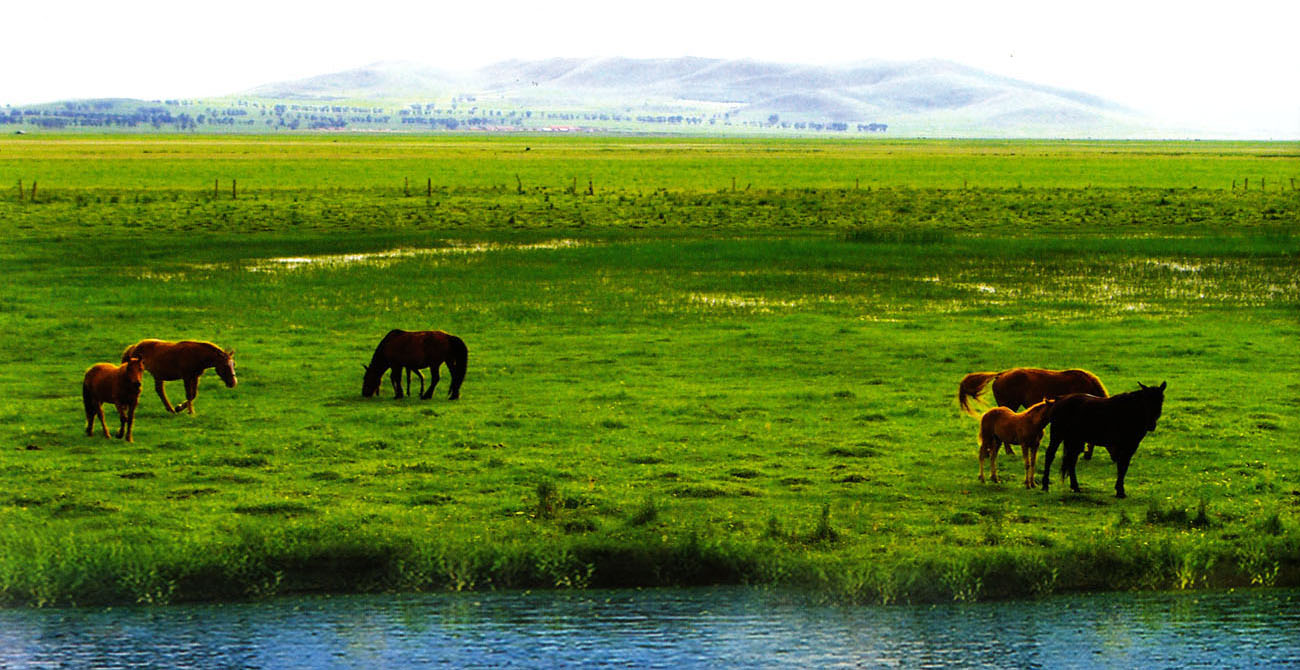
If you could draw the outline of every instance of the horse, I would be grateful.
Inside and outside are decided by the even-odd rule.
[[[369,364],[362,366],[364,370],[362,396],[368,398],[378,393],[385,372],[391,370],[391,382],[397,399],[404,398],[400,376],[403,370],[407,370],[407,391],[409,395],[409,372],[414,370],[421,380],[421,399],[430,399],[439,381],[439,366],[445,362],[451,375],[451,385],[448,400],[457,400],[460,395],[460,389],[466,373],[468,353],[467,347],[462,339],[442,331],[408,331],[393,329],[384,336],[376,347]],[[424,388],[424,378],[420,370],[426,367],[430,369],[431,380],[426,392]]]
[[[996,470],[996,458],[1000,447],[1005,446],[1008,454],[1013,454],[1012,444],[1021,445],[1025,470],[1024,485],[1030,489],[1035,487],[1035,474],[1037,452],[1045,427],[1052,418],[1055,399],[1048,399],[1037,403],[1019,414],[1004,407],[994,407],[985,412],[980,419],[979,444],[980,481],[984,482],[984,461],[987,456],[990,464],[991,481],[999,482]]]
[[[155,339],[145,339],[128,347],[122,354],[122,361],[137,355],[143,360],[144,366],[152,375],[156,391],[168,413],[178,413],[185,409],[193,416],[199,380],[204,371],[210,368],[214,369],[227,388],[234,388],[237,382],[233,358],[234,350],[224,350],[213,343],[202,341],[185,341],[173,342]],[[164,390],[164,381],[184,380],[186,401],[173,408]]]
[[[82,397],[87,422],[86,435],[92,437],[95,418],[99,419],[105,438],[109,437],[102,405],[105,401],[114,403],[120,419],[120,426],[116,437],[121,438],[125,436],[126,442],[133,442],[133,427],[135,410],[138,405],[142,385],[143,363],[139,357],[131,357],[119,366],[108,363],[98,363],[87,370],[83,378]]]
[[[991,381],[994,399],[997,404],[1017,412],[1021,407],[1028,407],[1045,399],[1058,397],[1072,393],[1085,393],[1105,398],[1108,394],[1100,380],[1093,373],[1080,369],[1052,370],[1033,368],[1013,368],[999,372],[976,372],[966,375],[959,383],[958,401],[962,410],[969,415],[977,416],[969,403],[971,398],[978,400]],[[1084,457],[1086,461],[1092,458],[1092,445],[1088,444]]]
[[[1105,398],[1084,394],[1070,394],[1057,399],[1052,421],[1042,486],[1044,491],[1048,491],[1050,468],[1058,446],[1064,442],[1065,448],[1062,463],[1062,477],[1069,474],[1072,492],[1080,492],[1074,467],[1085,442],[1106,447],[1117,467],[1116,498],[1125,498],[1124,481],[1131,459],[1145,435],[1155,430],[1162,411],[1166,382],[1162,382],[1158,387],[1139,384],[1140,389]]]

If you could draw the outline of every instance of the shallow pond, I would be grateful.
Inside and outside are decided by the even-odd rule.
[[[1281,590],[1164,594],[1109,594],[1054,597],[1040,600],[931,606],[845,607],[816,604],[790,592],[728,587],[724,588],[313,597],[287,598],[255,603],[189,605],[147,608],[0,610],[0,668],[396,668],[421,667],[492,668],[689,668],[693,667],[804,668],[906,667],[1087,668],[1300,667],[1300,591]]]

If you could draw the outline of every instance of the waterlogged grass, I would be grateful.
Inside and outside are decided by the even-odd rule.
[[[812,186],[719,188],[679,164],[722,176],[790,142],[671,145],[652,140],[653,161],[639,144],[548,140],[531,148],[570,152],[564,172],[641,161],[637,169],[596,190],[460,183],[408,197],[372,183],[326,191],[292,181],[233,200],[184,188],[155,155],[100,157],[80,174],[84,187],[39,190],[36,202],[0,196],[0,340],[0,445],[0,601],[35,605],[257,598],[298,591],[387,591],[719,583],[798,584],[839,599],[875,602],[970,600],[1082,590],[1300,584],[1297,309],[1300,202],[1293,193],[1176,188],[1082,188],[1067,160],[1036,188],[951,188],[946,182],[865,188]],[[1113,392],[1169,381],[1164,419],[1134,457],[1126,501],[1112,498],[1114,470],[1104,452],[1079,466],[1083,494],[978,483],[974,423],[956,410],[955,384],[967,371],[1023,365],[1092,368]],[[236,349],[240,385],[230,391],[206,375],[193,415],[167,416],[146,383],[133,444],[86,437],[77,390],[84,369],[143,337],[206,338]],[[446,378],[432,401],[360,398],[360,366],[390,327],[445,329],[465,337],[472,353],[461,401],[446,401]],[[346,151],[423,151],[472,176],[459,151],[510,151],[514,141],[439,144],[345,140]],[[259,174],[277,174],[281,152],[310,148],[324,162],[333,144],[217,141]],[[1064,147],[1103,169],[1143,162],[1159,145]],[[957,166],[984,146],[900,143],[901,159]],[[808,174],[842,175],[831,156],[859,145],[800,143]],[[1225,175],[1258,146],[1194,156]],[[94,166],[115,162],[160,184],[139,190]],[[39,172],[72,159],[60,143],[28,155]],[[204,142],[130,142],[142,151],[206,152]],[[315,179],[348,181],[357,174],[316,162],[305,168]],[[1041,145],[998,145],[1006,160]],[[1147,187],[1165,177],[1147,163]]]

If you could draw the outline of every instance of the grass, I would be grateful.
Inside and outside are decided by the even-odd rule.
[[[726,583],[799,584],[837,599],[877,602],[964,600],[1099,590],[1300,584],[1300,529],[1297,525],[1297,261],[1300,200],[1293,191],[1241,192],[1222,187],[1233,174],[1288,168],[1275,145],[1170,144],[749,142],[576,139],[80,139],[36,141],[0,139],[0,181],[41,179],[36,202],[0,191],[0,395],[0,567],[0,602],[37,605],[259,598],[282,593]],[[956,411],[955,384],[967,371],[1025,364],[1093,369],[1113,392],[1169,381],[1164,419],[1134,457],[1126,501],[1111,498],[1114,470],[1104,452],[1079,467],[1082,495],[976,482],[975,423]],[[236,350],[240,385],[228,391],[207,374],[193,415],[167,416],[146,382],[133,444],[85,437],[76,388],[85,369],[144,337],[208,339]],[[446,373],[434,400],[361,399],[359,366],[390,327],[447,329],[468,341],[471,362],[461,401],[446,401]],[[238,200],[201,188],[216,163],[242,166]],[[396,175],[438,168],[441,182],[431,197],[393,190]],[[569,193],[569,175],[599,174],[595,194]],[[951,175],[978,169],[983,186],[960,188]],[[729,174],[770,174],[732,192]],[[512,154],[521,142],[530,144],[531,173]],[[852,175],[870,166],[872,189],[853,187]]]

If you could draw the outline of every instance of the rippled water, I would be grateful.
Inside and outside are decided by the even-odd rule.
[[[0,610],[0,668],[398,668],[421,667],[492,668],[694,668],[711,667],[788,668],[926,667],[1049,668],[1151,668],[1300,667],[1300,591],[1278,590],[1180,594],[1107,594],[1012,602],[933,606],[845,607],[811,604],[795,594],[743,588],[686,589],[287,598],[259,603],[99,609]]]

